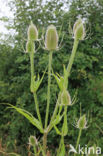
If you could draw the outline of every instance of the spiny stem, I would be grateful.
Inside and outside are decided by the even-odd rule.
[[[35,156],[37,153],[37,151],[35,146],[33,148]]]
[[[50,52],[49,55],[49,60],[48,73],[48,86],[47,99],[47,106],[46,111],[45,124],[45,128],[47,128],[48,120],[49,112],[50,98],[50,92],[51,78],[51,70],[52,56],[52,52]]]
[[[79,133],[76,145],[76,150],[77,150],[79,143],[81,135],[82,129],[81,130],[80,128]]]
[[[33,85],[34,70],[34,52],[35,48],[32,42],[32,46],[33,46],[31,53],[30,51],[30,58],[31,70],[31,89]]]
[[[64,136],[61,136],[61,141],[60,139],[59,147],[57,152],[57,156],[59,156],[62,151],[61,150],[62,146],[64,146]],[[62,154],[64,154],[62,156],[66,155],[65,154],[65,150]]]
[[[75,39],[74,42],[74,43],[71,56],[68,64],[67,69],[68,73],[67,78],[69,77],[72,66],[76,52],[78,46],[79,40]]]
[[[54,111],[52,116],[51,119],[49,126],[50,128],[51,124],[51,123],[55,118],[56,117],[59,105],[60,96],[60,92],[58,96],[58,97]]]
[[[76,145],[76,150],[77,150],[79,143],[82,131],[82,128],[81,130],[80,128],[79,133]],[[76,156],[76,154],[73,155]]]
[[[35,103],[37,115],[42,127],[43,127],[41,119],[41,115],[40,114],[38,102],[37,98],[37,94],[35,92],[33,93],[34,97]]]
[[[47,139],[47,133],[44,133],[43,140],[43,149],[46,156],[46,151]]]
[[[33,92],[33,91],[34,81],[34,54],[35,50],[35,46],[32,42],[32,47],[33,45],[32,50],[30,53],[30,57],[31,69],[31,92],[32,90],[34,97],[34,99],[36,108],[36,112],[39,120],[41,124],[42,127],[41,115],[40,114],[39,107],[38,103],[37,96],[36,92]]]

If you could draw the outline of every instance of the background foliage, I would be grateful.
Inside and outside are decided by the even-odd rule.
[[[30,84],[30,67],[29,58],[28,54],[25,54],[24,51],[27,38],[27,29],[29,24],[31,20],[37,25],[39,32],[39,38],[44,35],[46,29],[49,24],[53,24],[56,25],[59,35],[59,41],[61,41],[63,35],[62,48],[58,52],[53,53],[53,60],[52,67],[55,72],[62,73],[63,64],[67,64],[70,56],[73,43],[72,34],[72,28],[75,21],[78,17],[82,17],[86,24],[86,39],[80,43],[77,52],[73,66],[69,82],[68,88],[72,97],[77,88],[78,91],[78,102],[72,107],[68,109],[68,122],[69,130],[68,137],[66,137],[65,142],[67,145],[71,142],[74,146],[77,138],[78,130],[72,125],[77,117],[78,119],[80,115],[80,104],[83,113],[87,114],[89,128],[83,132],[81,140],[81,146],[86,144],[91,145],[96,144],[103,149],[103,136],[102,132],[103,128],[103,21],[102,23],[103,15],[103,2],[100,0],[95,1],[91,0],[73,0],[69,2],[63,2],[56,0],[48,1],[44,3],[43,0],[12,0],[9,4],[14,14],[14,19],[12,23],[6,27],[9,29],[14,29],[14,33],[11,37],[8,33],[8,36],[1,40],[0,45],[0,103],[11,103],[22,108],[24,108],[29,111],[36,116],[35,107],[33,102],[33,98],[29,88]],[[0,137],[2,141],[2,145],[8,152],[13,150],[25,156],[25,152],[27,152],[28,142],[28,137],[31,135],[35,135],[40,139],[41,134],[23,117],[14,111],[9,109],[9,111],[4,105],[0,105]],[[48,52],[40,48],[38,52],[35,55],[35,72],[41,75],[47,66],[48,60]],[[41,114],[43,119],[45,115],[46,101],[47,87],[47,75],[45,75],[43,82],[38,92],[38,99],[40,104],[40,108]],[[52,93],[50,115],[51,115],[54,108],[56,97],[57,99],[58,88],[56,82],[52,76]],[[53,149],[58,144],[59,139],[54,130],[49,134],[48,145]],[[36,46],[38,47],[38,43]]]

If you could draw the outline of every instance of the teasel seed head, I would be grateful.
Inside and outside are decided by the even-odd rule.
[[[71,103],[71,98],[69,92],[66,90],[64,90],[61,94],[61,105],[67,106],[68,104],[70,107]]]
[[[47,50],[52,51],[57,49],[58,47],[58,36],[56,28],[54,25],[50,25],[50,27],[49,25],[46,32],[45,41],[45,46]]]
[[[28,29],[28,40],[30,40],[34,41],[38,39],[38,31],[35,25],[31,22],[31,23]]]
[[[35,136],[30,136],[29,139],[29,144],[32,146],[38,145],[38,142]]]
[[[81,116],[77,123],[77,128],[82,129],[88,128],[86,127],[87,123],[86,116],[84,115],[82,116]]]
[[[82,19],[80,19],[82,18],[78,19],[75,23],[73,27],[73,30],[74,38],[78,40],[83,40],[85,37],[85,30]]]

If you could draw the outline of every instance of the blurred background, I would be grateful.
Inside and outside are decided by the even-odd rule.
[[[75,145],[79,131],[73,125],[80,116],[80,107],[82,111],[82,114],[86,114],[88,122],[88,129],[84,130],[80,142],[81,146],[85,145],[92,146],[95,144],[103,149],[103,0],[53,0],[48,1],[44,0],[7,0],[5,1],[1,0],[0,3],[0,76],[0,103],[10,103],[18,107],[23,108],[31,112],[35,117],[36,115],[35,106],[32,95],[29,88],[30,84],[30,66],[29,55],[25,53],[25,47],[27,39],[27,30],[31,20],[37,26],[39,33],[39,38],[46,35],[45,34],[46,29],[49,24],[53,24],[56,26],[59,36],[59,43],[63,39],[60,50],[54,53],[52,67],[54,71],[62,75],[63,71],[63,65],[67,65],[69,60],[73,44],[73,40],[72,29],[74,24],[78,17],[82,18],[85,24],[86,32],[86,36],[85,40],[80,42],[76,55],[68,85],[68,89],[72,98],[76,91],[78,92],[77,96],[78,102],[73,106],[68,108],[68,121],[69,133],[65,139],[65,143],[68,149],[69,144]],[[15,152],[24,156],[28,155],[28,139],[30,135],[35,135],[39,140],[42,136],[35,127],[34,127],[22,116],[13,110],[7,108],[7,106],[0,104],[0,150],[7,152]],[[48,52],[43,49],[44,45],[41,46],[35,55],[35,72],[41,75],[47,66],[48,62]],[[47,81],[47,75],[45,75],[43,82],[37,94],[42,118],[44,120],[46,107]],[[52,77],[51,101],[50,110],[50,117],[52,114],[56,101],[59,89],[54,78]],[[52,130],[48,136],[48,147],[52,150],[57,147],[60,137],[56,135],[55,130]],[[37,42],[36,49],[39,46]]]

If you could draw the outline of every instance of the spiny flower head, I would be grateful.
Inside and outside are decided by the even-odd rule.
[[[50,25],[50,27],[49,25],[46,32],[45,41],[45,46],[47,50],[52,51],[57,49],[58,47],[58,36],[56,28],[54,25]]]
[[[73,27],[73,30],[74,38],[79,40],[83,40],[85,37],[85,30],[82,19],[80,17],[75,23]]]
[[[82,129],[88,128],[87,127],[86,128],[87,124],[86,116],[84,115],[82,116],[81,116],[77,123],[77,128]]]
[[[33,146],[37,145],[38,144],[37,140],[35,136],[30,136],[29,139],[29,144]]]
[[[71,98],[69,92],[67,90],[63,90],[63,92],[61,94],[61,105],[67,106],[68,104],[70,107],[71,103]]]
[[[28,40],[33,40],[34,41],[38,39],[38,31],[35,25],[31,22],[31,23],[28,29]]]

